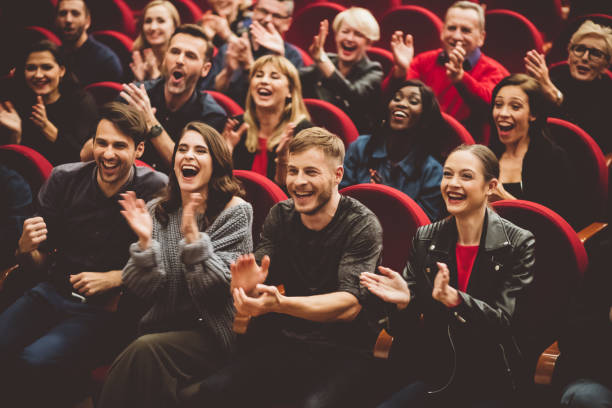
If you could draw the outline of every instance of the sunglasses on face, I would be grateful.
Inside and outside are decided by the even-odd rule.
[[[588,56],[591,61],[599,61],[603,59],[607,59],[610,57],[606,53],[596,48],[588,47],[582,44],[575,44],[570,47],[570,50],[578,57],[582,57],[588,50]]]

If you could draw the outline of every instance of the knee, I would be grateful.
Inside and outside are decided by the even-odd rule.
[[[156,350],[158,349],[158,344],[155,334],[148,334],[139,337],[132,342],[127,347],[119,356],[116,360],[126,360],[124,359],[133,360],[137,360],[148,359],[156,354]]]
[[[576,408],[591,408],[608,407],[612,406],[612,391],[603,385],[591,380],[586,380],[577,380],[566,387],[561,398],[561,406]]]

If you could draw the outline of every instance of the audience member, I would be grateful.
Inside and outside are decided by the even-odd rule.
[[[3,401],[8,406],[68,406],[85,391],[82,380],[88,378],[88,371],[109,357],[123,339],[117,315],[104,307],[122,283],[121,270],[129,258],[129,246],[136,238],[119,212],[119,193],[132,190],[145,199],[150,199],[166,184],[167,176],[134,165],[134,160],[143,153],[146,124],[141,113],[129,106],[115,102],[104,107],[94,140],[94,162],[71,163],[55,167],[50,177],[40,190],[38,197],[38,216],[26,219],[16,255],[22,267],[38,270],[50,278],[28,291],[0,315],[0,372]]]
[[[180,16],[175,6],[169,0],[153,0],[146,5],[142,12],[142,15],[138,25],[139,33],[133,45],[132,61],[130,65],[134,79],[138,81],[155,79],[161,76],[161,66],[169,45],[170,39],[176,28],[180,26]]]
[[[345,174],[340,187],[363,183],[378,183],[388,185],[404,192],[417,202],[432,221],[439,219],[443,211],[443,202],[439,187],[442,177],[442,166],[433,156],[436,138],[441,136],[447,129],[435,96],[431,89],[418,80],[410,80],[402,83],[394,90],[378,125],[370,135],[363,135],[350,145],[344,162]]]
[[[359,285],[359,273],[365,270],[374,271],[382,250],[382,230],[374,214],[356,200],[339,194],[338,186],[343,174],[344,145],[340,139],[321,128],[311,128],[301,132],[290,142],[287,187],[292,198],[273,207],[266,219],[256,253],[242,256],[231,266],[233,295],[237,313],[247,316],[261,316],[249,328],[250,341],[231,363],[190,390],[196,393],[188,405],[217,407],[270,406],[285,400],[300,401],[299,406],[333,407],[344,406],[361,406],[372,390],[360,385],[360,381],[374,375],[371,347],[373,340],[362,309],[367,291]],[[277,284],[284,284],[285,294],[278,292]]]
[[[363,272],[360,280],[371,292],[390,304],[390,329],[396,340],[394,349],[404,377],[412,382],[380,406],[386,408],[417,406],[515,407],[515,385],[520,383],[518,365],[514,364],[521,356],[512,330],[518,303],[533,279],[535,244],[533,235],[509,222],[487,207],[488,197],[494,193],[499,175],[499,164],[494,154],[484,145],[461,145],[449,155],[444,166],[444,175],[440,188],[451,217],[418,229],[413,240],[412,253],[402,275],[385,267],[379,267],[380,274]]]
[[[566,153],[550,139],[547,124],[547,109],[548,105],[539,83],[525,74],[514,74],[501,80],[493,91],[493,102],[491,108],[492,131],[491,147],[500,161],[500,176],[491,196],[492,200],[505,199],[524,199],[542,204],[557,212],[571,224],[576,220],[575,207],[575,175]]]
[[[545,57],[534,50],[528,52],[525,59],[527,73],[535,78],[540,83],[547,98],[559,108],[553,114],[576,124],[588,132],[598,144],[605,154],[612,152],[612,139],[607,117],[612,111],[612,78],[605,72],[610,65],[612,53],[612,28],[599,25],[589,20],[581,25],[571,38],[568,47],[569,54],[567,66],[563,65],[549,71],[546,65]]]
[[[91,95],[80,87],[66,65],[62,54],[54,43],[44,40],[32,45],[25,53],[15,70],[14,86],[9,98],[11,102],[5,103],[6,109],[0,108],[0,125],[12,134],[14,142],[33,148],[55,165],[79,161],[79,154],[84,144],[95,132],[98,119],[96,105]]]
[[[249,28],[249,33],[244,33],[239,37],[231,38],[228,43],[219,48],[218,52],[214,59],[210,77],[202,85],[203,89],[213,89],[226,94],[239,104],[244,105],[249,84],[248,79],[249,72],[255,60],[262,56],[270,54],[284,56],[297,68],[303,67],[303,62],[300,52],[292,45],[284,41],[283,37],[291,25],[294,4],[293,0],[260,0],[256,3],[253,13],[253,21]]]
[[[285,57],[269,55],[259,58],[254,64],[249,75],[249,89],[247,95],[246,111],[243,117],[228,120],[223,135],[232,153],[235,168],[251,170],[266,176],[284,186],[284,177],[287,160],[287,148],[289,140],[301,130],[313,126],[309,121],[310,117],[302,99],[302,89],[297,70]]]
[[[56,23],[59,36],[62,41],[62,50],[66,55],[67,65],[77,77],[80,83],[84,86],[95,82],[108,81],[120,82],[123,77],[123,70],[118,56],[107,46],[95,40],[92,36],[87,34],[91,21],[90,11],[85,0],[58,0],[57,5]]]
[[[485,24],[484,11],[480,5],[469,1],[457,1],[447,11],[441,36],[442,49],[427,51],[414,57],[413,37],[409,34],[404,38],[402,31],[396,31],[392,37],[391,44],[395,63],[391,72],[383,85],[383,89],[387,89],[389,82],[417,78],[433,89],[439,101],[442,110],[459,120],[477,140],[485,137],[483,127],[487,122],[487,109],[491,101],[492,88],[503,78],[508,75],[508,71],[499,63],[483,54],[480,49],[485,41]]]
[[[372,61],[368,58],[366,52],[371,43],[378,40],[380,36],[379,26],[371,12],[363,8],[353,7],[338,14],[333,21],[333,27],[338,54],[325,53],[324,46],[328,33],[329,25],[327,20],[321,21],[318,34],[314,38],[308,50],[316,64],[299,69],[305,98],[314,98],[324,100],[337,106],[344,111],[354,122],[360,133],[368,133],[373,130],[375,118],[375,111],[372,107],[372,102],[380,99],[380,86],[383,75],[380,63]]]
[[[147,205],[132,192],[123,193],[122,212],[139,240],[130,246],[130,258],[123,272],[122,279],[126,288],[153,305],[140,321],[140,336],[113,362],[97,407],[176,407],[179,390],[214,372],[228,362],[235,338],[232,327],[234,313],[230,288],[230,265],[238,256],[252,251],[252,209],[250,204],[239,198],[240,186],[232,174],[231,156],[221,136],[213,128],[198,122],[191,122],[186,127],[174,150],[173,166],[168,189],[164,198],[154,200]]]
[[[249,10],[250,1],[240,0],[207,0],[212,10],[207,11],[199,22],[209,38],[211,38],[215,47],[220,47],[227,43],[231,37],[235,36],[240,37],[243,33],[247,32],[252,22],[251,13]]]

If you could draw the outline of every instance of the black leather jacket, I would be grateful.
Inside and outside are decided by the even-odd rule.
[[[432,298],[433,283],[438,270],[436,262],[446,263],[450,272],[450,285],[457,288],[457,274],[455,250],[457,239],[457,228],[453,217],[419,228],[413,240],[412,255],[403,273],[412,295],[410,305],[402,312],[391,311],[389,329],[396,339],[393,354],[409,359],[405,364],[420,371],[413,374],[429,383],[432,390],[443,391],[458,387],[464,390],[475,386],[504,391],[515,390],[522,381],[520,351],[515,340],[515,325],[518,312],[517,302],[524,294],[533,279],[535,240],[532,233],[520,228],[501,217],[491,209],[487,209],[480,247],[470,277],[466,292],[459,291],[462,302],[456,308],[448,308]]]

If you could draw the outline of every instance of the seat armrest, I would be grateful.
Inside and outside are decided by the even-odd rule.
[[[12,272],[19,267],[19,264],[16,264],[12,266],[0,271],[0,291],[2,291],[3,287],[5,281]]]
[[[390,335],[389,335],[385,329],[382,329],[379,334],[374,347],[373,353],[374,357],[382,359],[388,359],[394,338]]]
[[[555,367],[557,361],[560,354],[558,344],[556,341],[548,347],[540,356],[537,363],[536,370],[534,376],[534,383],[541,385],[550,385],[552,382],[553,374]]]
[[[583,245],[586,245],[588,241],[593,239],[603,233],[608,227],[608,223],[598,222],[594,222],[581,230],[577,233],[578,237]]]

